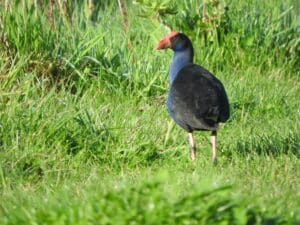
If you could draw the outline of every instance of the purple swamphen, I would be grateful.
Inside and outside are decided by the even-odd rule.
[[[167,102],[168,110],[170,115],[178,125],[188,132],[189,141],[191,149],[190,155],[192,160],[195,160],[196,154],[196,148],[193,136],[193,131],[201,130],[206,131],[211,131],[212,153],[212,160],[214,164],[217,159],[216,152],[216,148],[218,124],[221,122],[226,122],[229,118],[230,114],[229,107],[229,103],[225,89],[221,82],[214,75],[204,68],[193,63],[194,51],[191,41],[185,34],[177,32],[172,32],[160,41],[156,49],[158,50],[171,48],[174,52],[173,61],[170,68],[170,89]]]

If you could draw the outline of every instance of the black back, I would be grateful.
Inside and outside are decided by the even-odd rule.
[[[195,64],[189,64],[181,69],[171,86],[169,97],[170,104],[169,111],[174,120],[184,129],[190,132],[194,130],[217,130],[219,122],[223,122],[227,121],[230,115],[228,98],[223,85],[218,79],[205,69]]]

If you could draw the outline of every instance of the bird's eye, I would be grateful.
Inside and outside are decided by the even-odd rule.
[[[178,36],[176,36],[170,41],[175,45],[181,45],[183,40]]]
[[[170,41],[173,42],[174,42],[178,41],[179,37],[178,36],[175,36],[171,37]]]

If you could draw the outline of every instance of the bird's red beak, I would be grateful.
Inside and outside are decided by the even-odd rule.
[[[171,42],[169,38],[170,37],[165,37],[167,38],[162,39],[159,43],[156,49],[157,50],[165,49],[173,47],[172,46]]]
[[[175,31],[172,32],[165,37],[165,38],[160,41],[156,49],[159,50],[163,49],[172,48],[171,38],[172,38],[178,35],[180,33],[178,32],[173,32]]]

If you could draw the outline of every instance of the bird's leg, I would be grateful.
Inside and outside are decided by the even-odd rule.
[[[217,163],[216,147],[217,143],[217,131],[212,131],[211,137],[212,149],[212,161],[214,164]]]
[[[194,161],[196,158],[196,148],[194,138],[192,132],[189,132],[188,135],[189,139],[189,143],[191,148],[190,156],[192,161]]]

